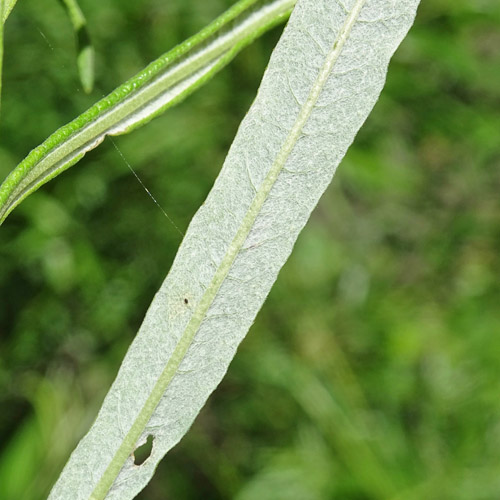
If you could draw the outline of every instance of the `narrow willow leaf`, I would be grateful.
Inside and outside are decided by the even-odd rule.
[[[94,82],[94,68],[95,50],[91,42],[90,35],[87,28],[87,22],[85,17],[76,0],[61,0],[66,8],[75,32],[77,43],[77,65],[80,79],[84,92],[89,93],[92,91]]]
[[[0,187],[0,225],[11,211],[29,194],[80,160],[84,154],[102,142],[106,135],[117,135],[126,133],[143,124],[180,101],[204,83],[229,62],[243,48],[264,32],[287,18],[296,0],[241,0],[196,35],[156,60],[135,76],[74,120],[58,130],[43,143],[32,151],[11,173]]]
[[[169,273],[153,301],[93,426],[74,452],[51,494],[51,499],[130,499],[139,492],[150,479],[158,462],[184,435],[208,397],[223,377],[238,346],[254,319],[315,205],[332,178],[336,168],[377,99],[384,84],[388,61],[413,22],[418,0],[300,0],[272,57],[255,101],[240,127],[221,172],[210,194],[193,219]],[[134,465],[134,450],[145,442],[152,435],[153,445],[150,457],[140,466]]]
[[[3,68],[4,36],[4,25],[10,13],[16,4],[17,0],[0,0],[0,100],[1,102],[2,86]],[[1,226],[1,219],[0,224]]]
[[[1,15],[2,23],[4,23],[17,2],[17,0],[0,0],[1,9],[0,10]]]
[[[3,43],[4,21],[5,23],[4,13],[6,8],[5,4],[5,0],[0,0],[0,15],[2,20],[0,23],[0,107],[1,105],[2,80],[3,58]]]

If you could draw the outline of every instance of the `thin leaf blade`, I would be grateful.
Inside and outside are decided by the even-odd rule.
[[[0,0],[0,15],[2,19],[0,23],[0,105],[1,107],[1,102],[2,80],[3,60],[4,40],[3,42],[4,36],[4,24],[6,17],[4,13],[6,8],[4,0]]]
[[[388,62],[413,21],[419,0],[300,0],[265,72],[257,98],[243,121],[220,174],[209,196],[192,221],[167,278],[154,299],[138,334],[127,354],[94,425],[75,451],[51,495],[54,500],[63,498],[122,499],[133,498],[150,479],[158,462],[185,434],[208,397],[222,379],[239,344],[244,337],[293,247],[299,233],[334,174],[336,168],[376,101],[384,83]],[[138,467],[133,464],[133,450],[145,442],[148,436],[154,436],[151,457]]]
[[[0,10],[2,24],[3,22],[4,24],[15,5],[17,1],[18,0],[1,0],[2,7]]]
[[[77,1],[78,0],[61,0],[67,11],[77,39],[77,63],[78,71],[83,90],[88,94],[92,91],[95,77],[95,51],[87,26],[87,21]]]
[[[206,82],[233,59],[241,50],[264,32],[287,18],[296,0],[240,0],[200,32],[154,61],[132,78],[95,104],[75,119],[55,132],[31,152],[9,175],[0,186],[0,226],[14,208],[31,193],[75,164],[89,151],[99,145],[108,136],[125,134],[145,124],[185,98]]]

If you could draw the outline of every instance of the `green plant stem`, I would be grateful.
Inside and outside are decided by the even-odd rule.
[[[36,148],[13,170],[0,187],[0,224],[23,199],[42,185],[79,161],[85,154],[103,141],[106,135],[117,135],[126,133],[142,125],[186,97],[232,60],[239,51],[263,33],[288,18],[296,0],[241,0],[200,32],[154,61],[138,74],[106,96],[70,123],[62,127]]]

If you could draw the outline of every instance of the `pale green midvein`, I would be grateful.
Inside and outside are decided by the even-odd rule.
[[[24,198],[43,184],[74,164],[88,151],[99,144],[106,136],[124,133],[144,123],[181,99],[209,78],[247,44],[289,13],[296,0],[241,0],[203,31],[153,63],[145,70],[56,133],[35,150],[11,173],[0,187],[0,225],[7,216]],[[180,63],[170,64],[180,58]]]
[[[92,494],[89,500],[103,500],[108,492],[126,460],[134,450],[137,442],[186,354],[207,312],[214,300],[220,287],[228,274],[247,237],[250,232],[259,213],[297,141],[301,134],[304,127],[337,60],[366,0],[357,0],[352,10],[349,14],[311,89],[307,99],[302,107],[294,124],[283,145],[254,198],[239,228],[211,282],[204,293],[163,372],[160,376],[151,393],[132,426]]]

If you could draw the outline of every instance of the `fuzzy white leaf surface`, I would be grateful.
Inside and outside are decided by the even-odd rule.
[[[297,237],[333,176],[337,167],[375,103],[384,85],[389,60],[413,22],[419,0],[299,0],[287,26],[272,56],[254,103],[241,124],[223,167],[207,199],[193,219],[167,277],[154,299],[93,426],[74,452],[51,494],[50,499],[131,499],[147,484],[160,460],[185,434],[208,397],[222,379],[239,344],[246,334],[292,249]],[[148,434],[153,436],[153,449],[150,457],[140,466],[134,465],[133,450],[147,439]]]

